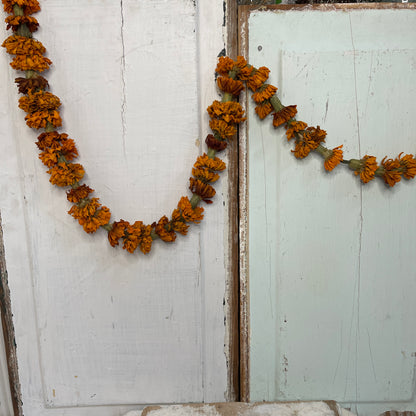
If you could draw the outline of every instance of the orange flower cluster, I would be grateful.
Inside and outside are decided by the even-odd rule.
[[[103,226],[108,224],[110,220],[111,214],[108,208],[100,204],[98,198],[84,198],[77,203],[72,206],[68,213],[78,220],[79,224],[83,226],[84,230],[88,233],[93,233],[97,231],[100,226]]]
[[[318,125],[317,128],[313,127],[309,127],[296,133],[296,139],[295,150],[292,151],[296,157],[301,159],[307,157],[311,151],[317,149],[320,144],[325,141],[326,133],[323,129],[322,131]]]
[[[215,172],[221,171],[225,169],[225,163],[217,157],[212,158],[205,154],[198,157],[195,163],[192,171],[193,177],[190,178],[190,189],[193,194],[198,196],[202,200],[207,203],[212,203],[211,199],[216,193],[214,188],[209,184],[218,180],[220,176]]]
[[[25,15],[29,15],[37,12],[40,11],[40,6],[38,1],[36,0],[2,0],[3,5],[6,13],[13,13],[13,7],[15,4],[21,8],[22,8],[23,12]]]
[[[343,159],[343,153],[342,149],[343,145],[341,145],[329,151],[329,153],[325,158],[324,162],[324,166],[325,170],[330,171],[332,171],[335,167],[339,165]]]
[[[239,103],[231,101],[224,102],[214,101],[207,109],[209,115],[211,119],[210,122],[210,127],[214,134],[218,140],[226,140],[232,138],[236,134],[237,130],[236,125],[247,119],[243,117],[244,111]]]
[[[59,112],[56,109],[60,107],[61,103],[58,97],[48,92],[41,90],[34,92],[30,89],[25,96],[21,97],[19,100],[19,107],[29,114],[25,117],[26,122],[29,127],[38,129],[41,128],[46,128],[48,123],[55,127],[61,126],[62,122]]]
[[[54,131],[55,132],[43,133],[38,137],[37,147],[41,150],[39,157],[46,166],[50,168],[56,165],[60,162],[66,162],[74,160],[78,156],[78,152],[74,140],[69,138],[67,134],[59,134],[58,132]]]
[[[152,230],[152,226],[148,225],[144,225],[140,220],[132,224],[123,220],[113,223],[112,229],[108,232],[108,237],[110,244],[114,247],[119,245],[119,239],[123,239],[123,249],[126,249],[130,253],[132,253],[139,247],[141,251],[145,254],[150,252],[153,240],[151,234]]]
[[[5,21],[7,25],[6,28],[7,30],[11,29],[15,32],[16,32],[20,25],[26,25],[30,32],[35,32],[38,28],[39,24],[36,18],[26,15],[21,16],[17,16],[11,15],[6,18]]]
[[[52,62],[43,55],[46,51],[41,42],[37,41],[25,36],[16,35],[8,37],[1,46],[5,47],[8,53],[15,56],[10,64],[15,70],[28,71],[36,71],[41,72],[49,68]],[[7,29],[12,29],[15,33],[20,27],[24,27],[31,32],[36,31],[38,26],[37,19],[28,15],[40,10],[39,5],[37,1],[23,0],[16,1],[2,0],[6,12],[13,13],[13,5],[15,4],[22,8],[24,15],[11,15],[6,18]]]

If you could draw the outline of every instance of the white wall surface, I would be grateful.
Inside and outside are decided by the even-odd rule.
[[[364,187],[344,165],[329,174],[324,171],[322,159],[313,154],[304,160],[296,160],[290,151],[294,146],[286,141],[284,127],[276,131],[269,122],[258,122],[251,107],[248,126],[249,270],[250,294],[250,400],[304,400],[335,399],[362,416],[377,415],[386,410],[415,410],[415,367],[416,333],[415,329],[416,265],[415,215],[416,182],[403,180],[393,189],[387,189],[382,181],[375,180]],[[379,163],[386,154],[394,158],[401,152],[414,154],[416,122],[413,105],[416,88],[416,10],[362,10],[336,11],[328,7],[326,11],[257,11],[252,13],[248,25],[249,62],[255,66],[268,66],[271,70],[270,82],[279,87],[279,96],[285,104],[298,104],[298,119],[328,131],[327,143],[330,148],[344,144],[344,158],[358,158],[368,154],[377,156]]]
[[[18,94],[13,82],[17,74],[8,65],[10,59],[3,50],[0,59],[0,130],[2,156],[0,183],[0,196],[7,265],[12,301],[24,415],[29,416],[119,415],[148,403],[223,401],[227,397],[226,334],[223,300],[225,296],[227,241],[226,173],[216,186],[217,194],[212,205],[207,207],[201,226],[192,226],[188,237],[179,237],[173,245],[155,242],[150,255],[132,254],[109,245],[104,230],[88,236],[66,212],[70,207],[63,190],[51,186],[34,144],[38,133],[25,126],[23,112],[17,108]],[[148,224],[171,213],[182,195],[189,195],[188,180],[194,160],[204,149],[203,140],[208,132],[206,108],[217,96],[214,80],[216,57],[224,47],[223,2],[208,0],[120,0],[50,0],[41,2],[42,11],[36,15],[41,28],[34,36],[46,46],[54,67],[47,73],[52,92],[62,99],[63,130],[76,140],[80,154],[79,160],[87,171],[86,182],[112,211],[113,220],[141,220]]]

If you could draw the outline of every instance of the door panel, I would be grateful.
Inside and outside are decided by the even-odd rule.
[[[222,401],[228,395],[226,358],[224,342],[228,330],[224,324],[224,305],[226,270],[224,255],[226,212],[223,206],[227,187],[225,177],[220,185],[225,187],[206,214],[208,221],[191,229],[187,237],[179,237],[174,244],[155,243],[150,255],[134,254],[109,246],[103,230],[88,236],[66,212],[70,207],[62,190],[52,187],[36,152],[36,133],[25,126],[23,112],[17,108],[18,96],[13,84],[14,72],[8,66],[9,58],[1,54],[2,150],[8,157],[2,166],[1,195],[6,257],[12,301],[24,414],[28,416],[47,415],[119,415],[148,403]],[[207,119],[200,117],[200,107],[206,107],[215,96],[214,75],[216,56],[224,46],[221,30],[224,9],[221,2],[164,1],[111,1],[93,0],[81,5],[78,1],[56,0],[41,3],[42,11],[36,16],[42,28],[35,35],[46,47],[54,65],[47,75],[52,92],[62,99],[63,130],[76,140],[80,154],[80,160],[87,172],[86,183],[93,188],[103,204],[110,207],[114,220],[140,220],[149,223],[171,213],[182,195],[189,195],[187,184],[192,165],[202,149],[201,133],[207,133]],[[199,62],[210,65],[200,80]],[[199,41],[204,41],[204,57],[200,58]],[[200,103],[198,88],[203,90],[204,105]]]
[[[393,189],[387,189],[381,180],[362,186],[345,165],[329,174],[325,172],[320,156],[313,154],[305,160],[297,161],[289,151],[294,147],[286,139],[283,128],[275,131],[270,123],[258,121],[254,116],[254,106],[250,104],[248,129],[249,282],[250,286],[250,400],[301,400],[334,399],[363,416],[376,415],[386,410],[414,410],[416,333],[414,327],[416,285],[415,238],[416,222],[412,207],[416,202],[415,183],[404,180]],[[291,10],[252,11],[247,19],[248,39],[246,44],[250,63],[256,67],[264,65],[271,69],[270,82],[280,88],[279,96],[284,104],[298,104],[298,119],[328,130],[328,148],[343,144],[345,159],[376,155],[379,162],[386,155],[394,158],[402,151],[415,154],[414,132],[416,122],[410,109],[416,89],[416,9],[406,9],[315,8]]]

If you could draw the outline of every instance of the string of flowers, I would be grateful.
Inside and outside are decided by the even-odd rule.
[[[57,129],[62,125],[59,109],[61,105],[60,99],[48,91],[48,80],[39,74],[49,69],[52,62],[45,56],[46,50],[42,43],[33,38],[33,33],[39,28],[39,22],[31,15],[41,10],[38,0],[2,0],[5,12],[10,14],[5,20],[8,28],[14,33],[1,44],[10,55],[15,55],[10,65],[16,70],[25,72],[25,77],[16,78],[19,93],[24,94],[19,100],[19,107],[27,113],[25,120],[28,127],[45,130],[38,137],[36,144],[40,152],[39,157],[50,175],[50,183],[60,187],[67,187],[67,200],[73,204],[68,213],[75,218],[87,233],[94,233],[101,227],[107,231],[110,244],[114,247],[121,243],[124,249],[133,254],[138,247],[145,255],[151,250],[152,242],[157,239],[167,242],[175,242],[177,234],[187,235],[190,223],[198,224],[203,218],[204,209],[198,205],[203,201],[209,204],[216,193],[212,185],[220,178],[218,172],[225,171],[226,165],[216,154],[226,149],[228,142],[237,134],[237,125],[245,120],[244,111],[237,101],[240,93],[246,86],[253,91],[252,97],[256,104],[255,111],[261,120],[272,114],[274,127],[285,125],[287,139],[295,141],[294,156],[301,159],[315,151],[323,157],[325,170],[331,171],[341,163],[347,164],[364,184],[377,177],[382,177],[388,186],[393,186],[403,178],[410,179],[416,175],[416,161],[412,154],[400,155],[395,159],[384,158],[378,166],[375,156],[366,155],[360,159],[343,160],[342,145],[331,150],[323,146],[327,133],[319,127],[309,127],[305,122],[296,120],[296,105],[284,106],[276,96],[277,88],[266,82],[270,71],[267,67],[254,68],[241,55],[235,61],[228,57],[220,57],[216,70],[218,87],[223,92],[222,101],[214,101],[207,109],[210,119],[209,125],[212,131],[206,138],[207,152],[198,157],[192,169],[189,188],[192,194],[191,198],[183,195],[169,218],[165,215],[149,226],[138,220],[132,224],[125,220],[111,221],[111,211],[101,204],[98,198],[90,195],[95,191],[82,182],[85,171],[81,164],[72,162],[79,156],[74,140],[65,133],[59,133]]]

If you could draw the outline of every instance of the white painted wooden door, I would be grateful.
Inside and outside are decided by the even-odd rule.
[[[346,166],[341,166],[329,174],[324,171],[321,157],[312,155],[300,162],[291,155],[292,144],[286,140],[284,127],[275,132],[270,123],[257,121],[251,105],[248,126],[248,166],[250,325],[250,400],[298,400],[335,399],[361,416],[377,415],[386,410],[416,410],[415,392],[416,308],[416,221],[414,213],[416,202],[416,182],[403,180],[394,189],[387,189],[381,180],[363,186]],[[416,91],[416,10],[384,10],[336,9],[328,7],[319,9],[262,11],[251,12],[247,28],[249,61],[255,66],[267,66],[272,70],[270,82],[280,88],[279,94],[284,104],[298,104],[298,119],[328,130],[327,144],[330,149],[343,143],[345,159],[374,155],[380,160],[386,155],[394,158],[401,152],[414,154],[416,123],[413,104]]]
[[[31,416],[115,416],[148,403],[223,401],[228,395],[225,341],[227,333],[223,303],[226,278],[226,175],[219,183],[214,203],[206,209],[204,223],[191,229],[189,235],[172,244],[155,244],[150,255],[134,254],[110,247],[103,232],[88,236],[66,212],[69,208],[64,192],[51,186],[34,144],[37,134],[25,126],[24,113],[17,108],[18,95],[13,82],[17,74],[8,66],[9,58],[3,50],[0,59],[0,119],[1,155],[0,196],[7,265],[11,292],[24,416]],[[223,2],[218,0],[88,0],[46,0],[40,2],[42,11],[36,15],[41,28],[35,35],[46,47],[54,65],[47,75],[53,93],[62,99],[63,130],[76,140],[81,155],[79,160],[87,170],[87,182],[106,205],[111,208],[114,218],[151,223],[165,214],[169,215],[182,195],[189,195],[187,182],[195,159],[203,150],[203,140],[208,131],[205,109],[216,96],[214,73],[217,55],[224,48],[223,27]],[[8,35],[2,27],[3,39]]]

